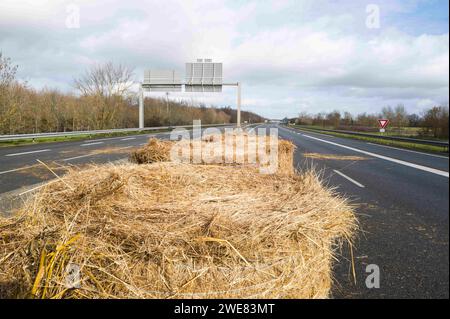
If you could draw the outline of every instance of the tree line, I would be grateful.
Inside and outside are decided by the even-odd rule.
[[[122,65],[110,63],[95,66],[89,69],[81,76],[74,80],[75,93],[64,93],[54,89],[47,89],[37,90],[18,80],[16,76],[18,66],[13,64],[10,58],[4,57],[0,51],[0,134],[9,134],[74,131],[121,128],[138,128],[138,98],[131,90],[133,83],[133,70]],[[236,110],[229,107],[219,108],[202,104],[196,104],[162,98],[153,98],[145,97],[144,102],[145,126],[189,125],[194,120],[200,119],[203,124],[213,124],[232,123],[236,121]],[[264,118],[252,112],[241,112],[242,121],[263,122]]]
[[[324,112],[313,114],[309,114],[305,112],[300,113],[298,117],[292,120],[299,125],[310,125],[334,128],[334,129],[360,131],[374,132],[378,130],[378,119],[390,119],[389,130],[400,133],[408,128],[416,128],[418,135],[442,139],[448,139],[449,135],[449,110],[448,106],[434,106],[424,110],[420,114],[412,113],[408,113],[403,105],[399,104],[394,108],[390,106],[383,107],[381,113],[362,113],[355,116],[349,112],[342,113],[337,110],[328,113]]]

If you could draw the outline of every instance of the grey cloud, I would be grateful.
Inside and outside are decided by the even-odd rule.
[[[254,2],[244,5],[230,5],[221,1],[194,1],[188,4],[182,1],[149,1],[142,3],[134,0],[89,2],[80,0],[80,29],[65,28],[66,2],[46,8],[41,8],[37,17],[30,16],[34,8],[24,12],[15,9],[14,15],[8,16],[8,10],[0,10],[0,50],[19,64],[19,76],[38,87],[55,86],[69,92],[73,79],[92,63],[112,61],[135,67],[137,80],[141,78],[145,68],[174,68],[184,72],[184,62],[200,57],[211,57],[224,63],[224,73],[227,79],[244,83],[243,97],[250,103],[243,107],[270,117],[292,116],[304,109],[310,111],[340,108],[354,112],[369,111],[402,101],[412,110],[425,103],[448,103],[448,31],[438,36],[417,36],[384,29],[371,33],[363,25],[366,2],[343,1],[338,4],[332,1],[287,1],[273,10],[270,4]],[[397,1],[378,1],[384,12],[414,11],[414,5],[406,6]],[[232,90],[206,99],[220,105],[235,105],[235,96]],[[380,45],[370,45],[372,39],[377,39]],[[8,6],[14,6],[16,2],[10,1]],[[200,101],[203,97],[195,96]]]

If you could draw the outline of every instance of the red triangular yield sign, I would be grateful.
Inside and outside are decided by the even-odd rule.
[[[380,119],[378,120],[380,127],[384,129],[389,123],[389,120],[387,119]]]

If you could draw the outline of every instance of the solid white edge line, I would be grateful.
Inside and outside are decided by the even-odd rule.
[[[405,149],[395,147],[384,145],[369,142],[366,144],[368,144],[381,147],[398,150],[408,152],[434,157],[438,158],[449,159],[449,157],[445,156],[438,155],[425,153],[423,152],[416,151]]]
[[[7,154],[4,156],[14,156],[30,154],[44,152],[50,151],[52,149],[42,149],[44,150],[40,150],[25,152],[17,153]]]
[[[337,170],[333,169],[334,172],[351,182],[361,188],[365,188],[365,186],[358,182],[348,176]]]
[[[398,164],[414,168],[420,170],[424,171],[449,178],[449,172],[443,171],[436,169],[420,165],[389,157],[370,152],[347,146],[337,143],[325,140],[315,137],[304,134],[305,137],[316,140],[333,145],[347,149],[364,154],[370,156],[393,162]]]

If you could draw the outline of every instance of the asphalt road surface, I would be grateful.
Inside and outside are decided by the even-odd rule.
[[[335,267],[336,284],[333,289],[333,297],[338,298],[449,298],[449,162],[448,157],[397,149],[368,143],[361,141],[334,137],[287,128],[279,127],[279,136],[294,142],[296,146],[295,163],[299,169],[307,169],[313,167],[322,174],[324,182],[333,187],[341,194],[348,196],[357,206],[357,212],[362,231],[355,244],[354,250],[356,277],[356,285],[351,274],[350,262],[340,262]],[[365,281],[370,272],[366,272],[366,266],[376,264],[380,270],[380,288],[367,288]],[[365,159],[353,160],[312,159],[307,155],[312,153],[317,154],[343,156],[357,156]],[[350,259],[349,250],[343,252],[345,258]]]
[[[324,182],[340,194],[349,197],[355,205],[362,231],[356,241],[353,249],[356,275],[356,283],[351,271],[350,252],[345,247],[334,270],[335,282],[332,293],[334,298],[449,298],[449,157],[392,148],[360,141],[335,137],[271,125],[262,125],[258,128],[278,127],[279,137],[293,141],[296,146],[295,163],[298,169],[315,169],[320,173]],[[41,144],[4,148],[0,148],[0,194],[55,178],[54,173],[35,160],[41,160],[57,174],[63,174],[67,166],[85,166],[91,163],[105,163],[126,158],[131,149],[143,145],[151,136],[167,140],[169,133],[159,133],[122,137],[106,138],[94,140]],[[380,270],[380,288],[370,288],[366,287],[366,266],[376,264]],[[350,160],[341,156],[357,156]]]

